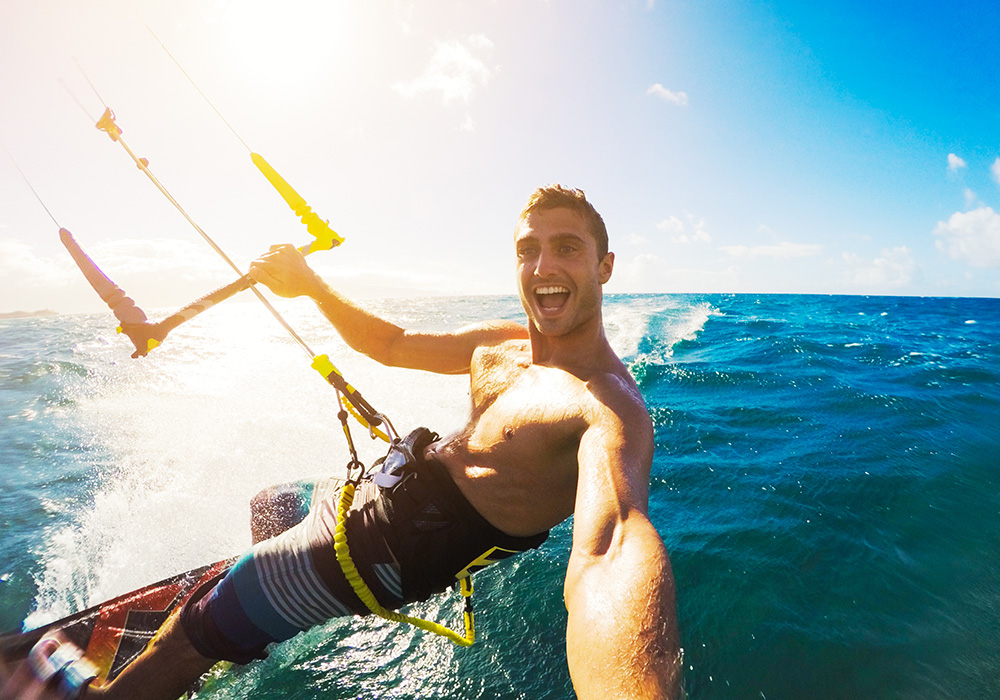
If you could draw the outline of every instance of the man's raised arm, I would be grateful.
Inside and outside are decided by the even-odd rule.
[[[307,263],[301,253],[290,245],[272,246],[270,251],[251,264],[249,274],[276,294],[286,297],[308,296],[313,300],[349,346],[383,364],[449,374],[469,373],[473,353],[478,346],[498,343],[511,338],[527,338],[527,330],[519,324],[508,321],[485,322],[465,327],[453,332],[435,333],[406,330],[362,308],[333,290]]]
[[[679,696],[681,664],[676,618],[673,575],[665,546],[648,518],[648,481],[653,449],[652,427],[640,398],[614,398],[615,407],[602,406],[598,416],[582,436],[579,453],[579,473],[573,529],[573,540],[564,593],[568,612],[567,651],[570,674],[579,698],[614,698],[659,699]]]

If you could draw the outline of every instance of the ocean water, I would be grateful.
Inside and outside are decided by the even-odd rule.
[[[650,515],[670,550],[677,585],[686,690],[690,698],[816,699],[835,698],[1000,698],[1000,299],[718,295],[621,295],[605,300],[608,336],[639,382],[656,426]],[[227,303],[180,327],[148,358],[131,361],[128,341],[115,335],[109,313],[0,321],[0,629],[39,624],[185,569],[240,552],[249,544],[248,500],[265,485],[313,474],[342,473],[347,457],[332,391],[310,368],[306,357],[256,305]],[[572,530],[566,522],[542,549],[477,575],[478,644],[467,650],[418,631],[378,620],[331,622],[275,648],[268,659],[222,675],[197,698],[570,698],[573,693],[565,663],[562,582]],[[443,432],[463,423],[468,402],[467,379],[383,368],[349,351],[307,302],[291,302],[281,307],[315,351],[328,352],[347,378],[402,431],[423,424]],[[485,317],[520,318],[516,298],[491,297],[374,302],[379,311],[410,327],[448,329]],[[458,626],[457,597],[441,596],[411,610]],[[379,446],[355,431],[366,462],[379,455]]]

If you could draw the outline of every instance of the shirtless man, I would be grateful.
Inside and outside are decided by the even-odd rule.
[[[680,663],[672,574],[665,546],[647,517],[648,485],[653,449],[653,428],[637,386],[606,340],[602,319],[602,286],[612,275],[614,255],[608,251],[605,224],[581,192],[553,186],[535,191],[518,220],[515,235],[517,282],[528,325],[504,321],[484,322],[446,333],[409,332],[366,311],[333,291],[291,246],[277,246],[252,264],[249,274],[281,297],[310,296],[350,346],[386,365],[444,373],[470,373],[472,410],[466,427],[423,448],[423,458],[438,465],[496,535],[536,546],[543,534],[575,512],[571,552],[563,591],[568,612],[567,658],[574,687],[579,698],[675,698],[679,691]],[[221,656],[203,654],[217,634],[214,627],[175,621],[164,634],[111,685],[87,688],[84,697],[175,699]]]

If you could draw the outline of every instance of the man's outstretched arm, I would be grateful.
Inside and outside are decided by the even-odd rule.
[[[603,420],[587,429],[581,441],[579,457],[580,470],[574,519],[573,542],[565,585],[565,599],[569,615],[567,627],[567,656],[574,687],[579,698],[675,698],[679,694],[681,670],[673,577],[666,548],[647,515],[648,480],[652,451],[652,431],[644,407],[619,414],[608,411]]]
[[[433,333],[406,330],[368,311],[336,292],[309,266],[300,252],[290,245],[272,246],[272,250],[251,264],[249,274],[257,281],[264,284],[279,296],[289,297],[308,296],[313,300],[349,346],[383,364],[449,374],[469,372],[473,353],[478,346],[498,343],[511,338],[527,338],[527,330],[519,324],[508,321],[494,321],[472,325],[453,332]]]

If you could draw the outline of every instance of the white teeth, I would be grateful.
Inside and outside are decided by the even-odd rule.
[[[544,287],[540,287],[536,289],[536,294],[548,294],[569,293],[568,288],[561,286],[548,286]]]

